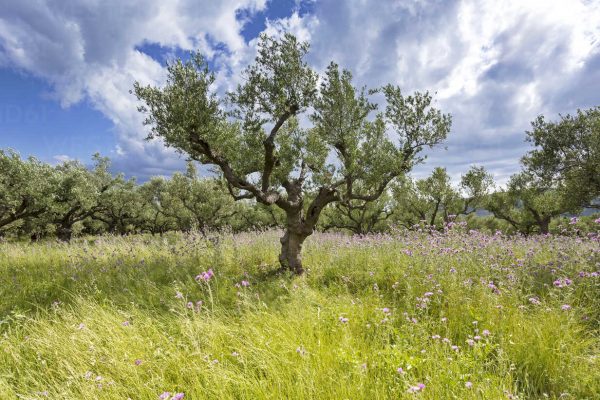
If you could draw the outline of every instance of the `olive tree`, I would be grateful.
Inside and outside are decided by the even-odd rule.
[[[532,129],[527,132],[527,140],[535,146],[522,160],[524,167],[528,172],[548,181],[559,183],[566,197],[577,206],[583,206],[600,208],[600,205],[592,203],[600,194],[600,106],[583,111],[579,109],[575,115],[560,115],[559,121],[547,121],[543,116],[539,116],[532,124]]]
[[[393,187],[393,191],[397,209],[396,216],[397,221],[402,225],[408,228],[424,222],[431,227],[439,225],[441,217],[445,222],[454,211],[449,211],[453,209],[460,198],[458,191],[453,188],[451,184],[450,177],[447,173],[446,169],[441,167],[436,167],[430,176],[426,178],[414,181],[410,177],[406,177]]]
[[[25,219],[37,217],[47,211],[53,199],[53,189],[52,184],[54,172],[50,165],[42,163],[33,157],[23,161],[17,153],[9,150],[5,151],[0,150],[0,232]]]
[[[168,190],[173,206],[175,206],[170,209],[174,210],[173,216],[180,215],[185,215],[189,221],[190,227],[198,230],[204,235],[210,230],[216,230],[223,227],[232,216],[236,214],[234,203],[231,197],[219,180],[211,177],[203,178],[199,177],[196,169],[192,163],[188,163],[187,170],[185,174],[178,173],[174,174],[169,183]]]
[[[92,217],[102,206],[101,200],[104,193],[108,191],[114,183],[114,179],[108,170],[109,166],[109,159],[96,154],[94,158],[95,167],[91,170],[78,161],[67,161],[55,166],[55,174],[54,197],[50,208],[42,217],[55,227],[56,235],[60,240],[69,241],[73,234],[73,225]]]
[[[497,218],[505,220],[521,233],[528,234],[537,231],[542,234],[548,234],[551,219],[564,213],[579,211],[576,207],[552,181],[547,181],[525,171],[512,175],[506,190],[493,193],[489,196],[485,208]]]
[[[112,181],[109,187],[102,191],[99,196],[97,205],[94,206],[91,218],[101,222],[106,225],[106,231],[116,234],[126,234],[132,225],[136,225],[139,220],[143,207],[143,202],[140,195],[138,187],[133,179],[127,180],[121,175],[117,175]]]
[[[353,200],[346,202],[334,202],[325,209],[320,226],[323,231],[327,231],[333,229],[340,229],[347,230],[357,235],[362,235],[375,232],[380,232],[388,228],[386,223],[393,214],[394,210],[391,197],[386,191],[380,197],[372,201],[359,201]]]
[[[298,41],[292,34],[285,34],[281,39],[261,35],[256,60],[245,69],[241,84],[223,100],[212,89],[215,79],[203,57],[197,53],[187,61],[178,60],[168,65],[168,79],[163,87],[144,86],[136,82],[133,90],[143,105],[138,109],[146,115],[145,124],[151,127],[149,138],[157,137],[195,161],[215,166],[224,177],[231,195],[236,200],[252,198],[263,205],[280,207],[286,214],[285,234],[281,239],[280,265],[284,268],[302,274],[301,248],[305,239],[313,233],[323,209],[330,203],[349,200],[370,201],[380,197],[390,181],[408,171],[423,158],[418,155],[425,146],[433,146],[444,140],[449,132],[451,118],[432,106],[432,98],[427,92],[404,96],[399,88],[389,85],[378,91],[383,94],[384,112],[378,112],[370,97],[377,93],[353,86],[351,73],[331,63],[318,86],[318,75],[305,60],[310,45]]]
[[[477,211],[477,209],[483,207],[485,204],[486,199],[494,185],[494,181],[492,175],[486,171],[484,167],[478,166],[472,166],[465,174],[461,176],[459,191],[461,194],[459,202],[454,205],[455,208],[450,212],[456,215],[469,215]]]

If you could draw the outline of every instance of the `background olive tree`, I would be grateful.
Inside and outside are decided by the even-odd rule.
[[[596,107],[586,110],[578,110],[575,115],[559,115],[558,121],[547,121],[543,116],[539,116],[532,124],[532,129],[526,133],[528,141],[536,147],[524,156],[522,160],[524,168],[528,173],[543,181],[552,182],[562,192],[564,200],[568,200],[575,207],[585,207],[600,208],[600,202],[595,202],[600,195],[600,107]]]
[[[493,180],[483,167],[472,166],[461,178],[460,183],[457,187],[452,185],[451,179],[445,168],[436,166],[429,177],[417,180],[406,177],[393,185],[394,211],[394,222],[409,229],[415,226],[427,226],[434,229],[442,229],[445,225],[461,215],[466,216],[483,207],[485,199],[493,184]]]
[[[32,157],[24,161],[16,152],[9,150],[0,150],[0,233],[21,224],[25,219],[38,217],[48,210],[53,200],[53,178],[54,172],[51,166],[43,163]]]
[[[215,79],[202,56],[196,53],[189,61],[176,61],[168,66],[168,78],[164,87],[134,85],[135,94],[143,103],[139,110],[147,115],[145,122],[151,129],[150,137],[157,137],[194,160],[217,167],[224,178],[234,199],[254,199],[262,204],[281,208],[286,214],[286,225],[279,259],[282,267],[302,274],[301,250],[304,240],[313,233],[323,209],[332,202],[371,201],[381,196],[390,181],[407,172],[423,158],[418,155],[425,146],[433,146],[446,139],[452,119],[432,106],[432,97],[426,92],[404,97],[399,88],[389,85],[380,90],[386,107],[381,113],[370,99],[375,92],[353,86],[351,73],[331,62],[318,87],[318,74],[304,61],[310,45],[300,42],[290,33],[279,39],[261,35],[255,62],[246,68],[241,84],[223,100],[211,89]],[[304,113],[313,125],[305,128],[298,120]]]

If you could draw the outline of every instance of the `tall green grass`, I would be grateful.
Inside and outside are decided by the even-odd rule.
[[[598,399],[600,391],[599,329],[600,301],[600,245],[596,240],[558,237],[509,238],[457,233],[435,236],[416,234],[359,238],[321,234],[310,237],[305,247],[306,275],[299,278],[277,273],[278,232],[217,236],[206,239],[196,235],[171,235],[160,239],[147,236],[86,238],[73,243],[0,244],[0,399],[156,399],[165,392],[185,394],[185,399],[366,399],[411,398],[434,399],[492,399],[515,398]],[[212,268],[215,275],[209,282],[194,279],[197,275]]]

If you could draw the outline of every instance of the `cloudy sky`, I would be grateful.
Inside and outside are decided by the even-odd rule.
[[[152,175],[168,175],[183,168],[183,160],[157,142],[143,141],[147,133],[136,110],[136,100],[129,92],[134,81],[160,84],[165,78],[165,61],[199,48],[208,58],[218,77],[218,90],[223,92],[235,85],[238,74],[255,56],[256,38],[262,30],[274,34],[286,30],[311,43],[310,63],[320,72],[332,60],[353,71],[357,84],[378,87],[389,82],[400,85],[404,91],[425,90],[437,92],[438,107],[453,115],[453,129],[446,146],[433,151],[424,165],[415,172],[419,177],[437,166],[446,166],[455,179],[472,164],[485,165],[501,182],[519,169],[518,160],[530,146],[524,142],[524,132],[538,113],[554,118],[559,114],[600,104],[600,0],[385,0],[371,1],[315,0],[172,0],[4,0],[0,12],[0,148],[9,147],[52,163],[75,158],[87,163],[96,151],[113,158],[114,169],[144,179]]]

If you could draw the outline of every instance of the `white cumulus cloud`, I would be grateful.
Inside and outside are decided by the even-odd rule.
[[[427,165],[418,169],[415,174],[422,175],[436,166],[446,166],[455,178],[472,164],[486,165],[502,181],[519,169],[518,162],[528,147],[524,140],[524,132],[533,118],[541,112],[554,119],[558,114],[600,104],[600,2],[587,0],[455,0],[395,0],[363,1],[322,0],[311,4],[311,12],[267,21],[265,30],[271,35],[286,30],[313,44],[309,60],[321,72],[332,59],[354,72],[356,83],[376,87],[389,83],[398,84],[406,91],[427,90],[435,92],[439,107],[453,115],[453,130],[448,140],[448,150],[438,149],[430,153]],[[269,7],[267,0],[177,1],[57,0],[39,0],[35,2],[10,1],[0,9],[0,66],[21,69],[46,80],[53,86],[55,98],[65,106],[86,100],[114,123],[119,139],[113,156],[118,167],[136,175],[166,174],[182,165],[181,160],[159,142],[144,142],[146,131],[137,112],[135,99],[129,92],[135,80],[159,85],[165,78],[165,66],[137,49],[144,44],[155,44],[174,51],[199,49],[211,57],[218,68],[219,92],[232,88],[239,78],[239,72],[255,57],[256,39],[247,42],[241,33],[245,20],[238,18],[240,9],[247,16]]]

